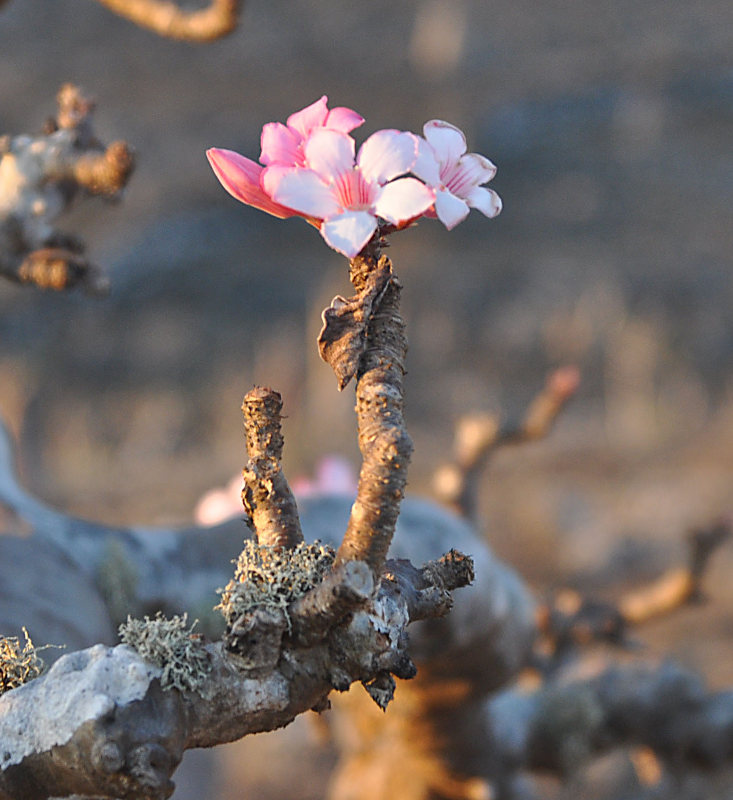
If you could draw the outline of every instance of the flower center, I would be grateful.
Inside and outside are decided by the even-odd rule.
[[[375,201],[377,186],[366,181],[358,167],[352,168],[354,169],[338,174],[335,179],[334,185],[338,201],[343,208],[353,210],[369,210]]]

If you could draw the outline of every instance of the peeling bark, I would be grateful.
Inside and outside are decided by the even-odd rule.
[[[402,385],[407,344],[404,332],[405,325],[399,313],[400,283],[392,275],[371,311],[364,349],[360,357],[357,375],[356,404],[359,445],[363,460],[356,498],[342,543],[337,554],[337,563],[352,560],[364,560],[376,575],[380,574],[393,534],[407,479],[407,470],[412,452],[412,442],[404,425]],[[392,272],[388,258],[379,255],[378,246],[373,243],[351,262],[350,278],[358,294],[362,293],[372,280],[375,273]]]

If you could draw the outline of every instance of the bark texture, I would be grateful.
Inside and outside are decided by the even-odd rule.
[[[364,560],[376,575],[380,574],[393,535],[407,479],[407,471],[413,447],[402,416],[403,401],[402,384],[407,344],[404,332],[405,325],[399,313],[400,283],[391,273],[391,264],[385,256],[380,257],[377,245],[371,245],[351,262],[350,277],[358,296],[371,297],[370,285],[376,276],[384,288],[373,304],[357,371],[356,405],[359,445],[363,461],[360,473],[357,494],[343,540],[337,554],[337,563],[350,560]]]
[[[292,548],[303,541],[295,500],[281,468],[283,441],[281,430],[282,399],[278,392],[262,387],[255,387],[244,397],[243,408],[249,462],[243,471],[244,485],[242,496],[244,508],[250,519],[260,545],[287,548]]]

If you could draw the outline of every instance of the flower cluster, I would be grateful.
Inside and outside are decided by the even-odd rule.
[[[207,151],[208,160],[224,188],[237,199],[282,219],[299,215],[317,227],[328,245],[352,259],[361,251],[383,220],[395,230],[403,228],[422,216],[436,217],[452,230],[474,207],[490,218],[498,215],[502,206],[497,193],[482,186],[493,178],[497,168],[486,157],[468,152],[464,133],[454,126],[438,119],[425,123],[422,136],[390,129],[378,131],[365,140],[357,154],[354,140],[349,134],[365,120],[350,108],[328,109],[326,95],[288,118],[286,124],[272,122],[262,127],[260,164],[230,150],[214,148]]]

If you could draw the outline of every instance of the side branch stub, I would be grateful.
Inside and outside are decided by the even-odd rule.
[[[291,549],[303,540],[295,499],[281,468],[283,444],[281,424],[282,398],[278,392],[264,387],[254,387],[244,398],[242,408],[243,412],[249,461],[243,471],[244,486],[242,496],[244,508],[250,519],[259,544]]]

